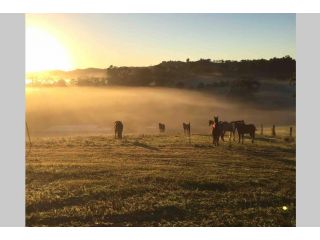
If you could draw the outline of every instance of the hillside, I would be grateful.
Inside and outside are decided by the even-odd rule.
[[[56,81],[60,81],[59,86],[64,85],[95,86],[154,86],[184,88],[207,89],[228,87],[229,89],[244,88],[251,91],[259,88],[260,79],[270,79],[289,82],[295,80],[295,60],[288,56],[281,58],[274,58],[267,60],[263,59],[257,60],[227,61],[213,61],[210,59],[201,59],[197,61],[190,61],[188,58],[186,62],[178,61],[171,61],[163,62],[157,65],[144,67],[124,67],[111,66],[106,69],[92,68],[69,71],[59,71],[61,70],[27,73],[27,77],[33,86],[50,85],[55,85]],[[63,80],[66,84],[61,84]]]
[[[295,143],[285,141],[288,131],[287,126],[279,137],[273,138],[266,136],[259,136],[253,145],[248,138],[243,144],[225,142],[218,147],[213,147],[210,135],[191,135],[191,145],[183,135],[126,135],[122,141],[105,136],[50,138],[33,139],[33,145],[30,152],[27,144],[26,177],[26,226],[33,226],[295,226],[296,220],[295,211],[296,207],[295,184]]]

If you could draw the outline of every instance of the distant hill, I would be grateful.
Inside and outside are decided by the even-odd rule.
[[[232,61],[228,60],[214,61],[210,59],[201,59],[197,61],[190,61],[188,58],[185,62],[181,61],[164,61],[157,65],[144,67],[123,67],[111,66],[106,69],[95,68],[79,69],[68,71],[63,71],[59,70],[28,73],[27,77],[31,82],[30,86],[65,86],[69,85],[78,86],[137,86],[160,87],[186,88],[189,89],[210,89],[216,91],[230,92],[241,94],[249,92],[255,92],[260,86],[261,81],[266,80],[289,82],[295,82],[296,61],[289,56],[279,58],[251,60]]]
[[[213,61],[210,59],[201,59],[197,61],[189,61],[188,58],[186,62],[178,61],[165,61],[155,66],[143,67],[119,67],[111,66],[107,69],[108,81],[108,85],[139,86],[162,86],[184,88],[192,88],[215,87],[231,83],[233,81],[243,81],[263,79],[275,79],[284,81],[295,78],[296,61],[287,55],[286,57],[280,58],[274,58],[267,60],[263,59],[253,60],[229,61]]]

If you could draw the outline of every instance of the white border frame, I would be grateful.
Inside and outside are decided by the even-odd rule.
[[[309,12],[320,11],[320,7],[317,0],[305,0],[301,1],[297,0],[92,0],[88,1],[80,0],[66,0],[62,1],[44,0],[11,0],[9,1],[2,1],[0,5],[0,11],[27,13],[43,13],[48,12],[71,13],[80,12],[93,13],[106,12],[125,13],[129,12],[150,13],[168,12],[173,13],[187,13],[191,12],[206,13],[250,13],[254,12],[259,13],[278,13],[289,12],[293,13],[300,12]]]

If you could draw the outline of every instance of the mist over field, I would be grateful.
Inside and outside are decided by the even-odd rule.
[[[83,227],[155,226],[194,227],[239,227],[296,226],[296,14],[43,14],[27,14],[25,28],[26,55],[25,76],[25,222],[26,226]],[[222,124],[213,129],[208,123],[217,115],[220,121],[231,121],[244,120],[247,125],[232,125]],[[123,125],[116,123],[118,134],[115,138],[114,127],[115,121],[122,121]],[[165,131],[159,131],[159,123],[165,123]],[[184,132],[183,123],[191,123],[191,130],[188,124]]]
[[[72,87],[68,88],[26,88],[26,118],[29,128],[30,134],[34,136],[79,135],[86,134],[90,135],[113,134],[113,124],[117,119],[124,122],[124,134],[149,134],[158,133],[158,122],[165,122],[167,132],[172,133],[182,132],[182,122],[191,122],[192,133],[209,133],[208,120],[212,119],[214,115],[218,115],[221,121],[243,120],[249,123],[254,123],[258,128],[262,122],[266,126],[273,124],[280,125],[295,124],[295,107],[264,107],[253,101],[244,101],[195,91],[165,88],[123,87],[96,88],[85,87]],[[273,99],[265,98],[265,103]]]

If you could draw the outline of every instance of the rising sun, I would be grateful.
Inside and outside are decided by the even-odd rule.
[[[28,72],[50,70],[57,70],[55,69],[64,70],[70,70],[73,66],[70,55],[67,50],[59,40],[58,38],[46,31],[40,28],[32,27],[26,27],[26,71]]]

